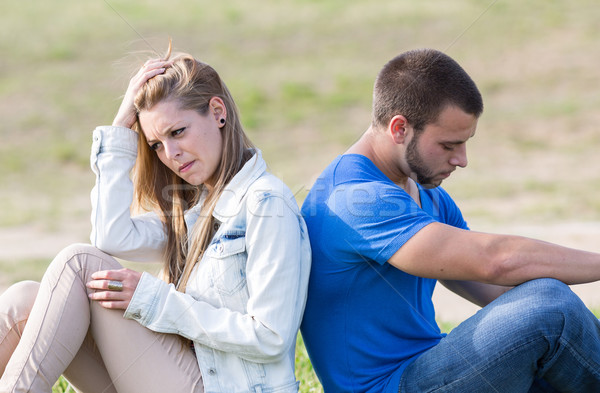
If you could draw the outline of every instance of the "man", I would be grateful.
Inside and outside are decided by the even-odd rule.
[[[480,93],[468,74],[450,57],[435,50],[417,50],[401,54],[386,65],[378,75],[374,88],[373,116],[371,126],[345,154],[335,159],[315,182],[302,207],[307,222],[313,254],[308,301],[301,329],[311,361],[326,392],[521,392],[536,391],[600,392],[600,323],[566,285],[600,280],[600,255],[520,237],[470,232],[456,204],[439,185],[457,168],[467,166],[466,143],[474,134],[483,106]],[[460,295],[485,308],[444,336],[437,326],[431,297],[437,280]]]

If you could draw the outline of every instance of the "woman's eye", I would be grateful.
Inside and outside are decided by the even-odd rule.
[[[185,127],[178,129],[171,132],[172,137],[173,136],[177,136],[181,134],[185,129]]]
[[[154,151],[156,151],[160,148],[161,144],[157,142],[158,143],[156,143],[149,145],[150,149]]]

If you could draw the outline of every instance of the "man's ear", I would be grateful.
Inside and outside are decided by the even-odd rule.
[[[408,122],[406,118],[402,115],[395,115],[390,121],[388,127],[388,132],[396,144],[400,144],[404,143]]]

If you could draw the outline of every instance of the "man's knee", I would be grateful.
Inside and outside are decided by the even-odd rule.
[[[562,329],[566,323],[580,319],[582,314],[589,313],[585,305],[577,295],[565,284],[560,281],[548,278],[529,281],[516,288],[520,296],[520,304],[525,308],[520,310],[521,317],[528,319],[532,325],[540,325],[547,328],[554,325],[557,329]]]
[[[568,285],[558,280],[550,278],[543,278],[530,281],[520,285],[517,289],[524,293],[521,296],[531,303],[532,307],[539,308],[547,308],[551,309],[556,308],[564,310],[574,307],[578,308],[585,307],[579,297],[572,291]]]

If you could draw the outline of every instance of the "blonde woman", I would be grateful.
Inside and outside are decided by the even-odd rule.
[[[97,181],[92,193],[92,245],[74,245],[64,250],[54,259],[39,285],[30,281],[15,285],[0,297],[0,370],[6,367],[0,381],[0,392],[48,392],[62,373],[81,392],[298,392],[294,371],[295,341],[305,303],[310,261],[310,248],[305,226],[291,191],[267,170],[260,153],[244,134],[233,98],[214,69],[186,54],[171,58],[150,60],[133,76],[112,126],[99,127],[94,131],[91,162]],[[165,260],[161,278],[127,269],[107,254],[132,261]],[[150,212],[131,216],[132,208],[144,208]],[[128,175],[133,168],[133,183]]]

